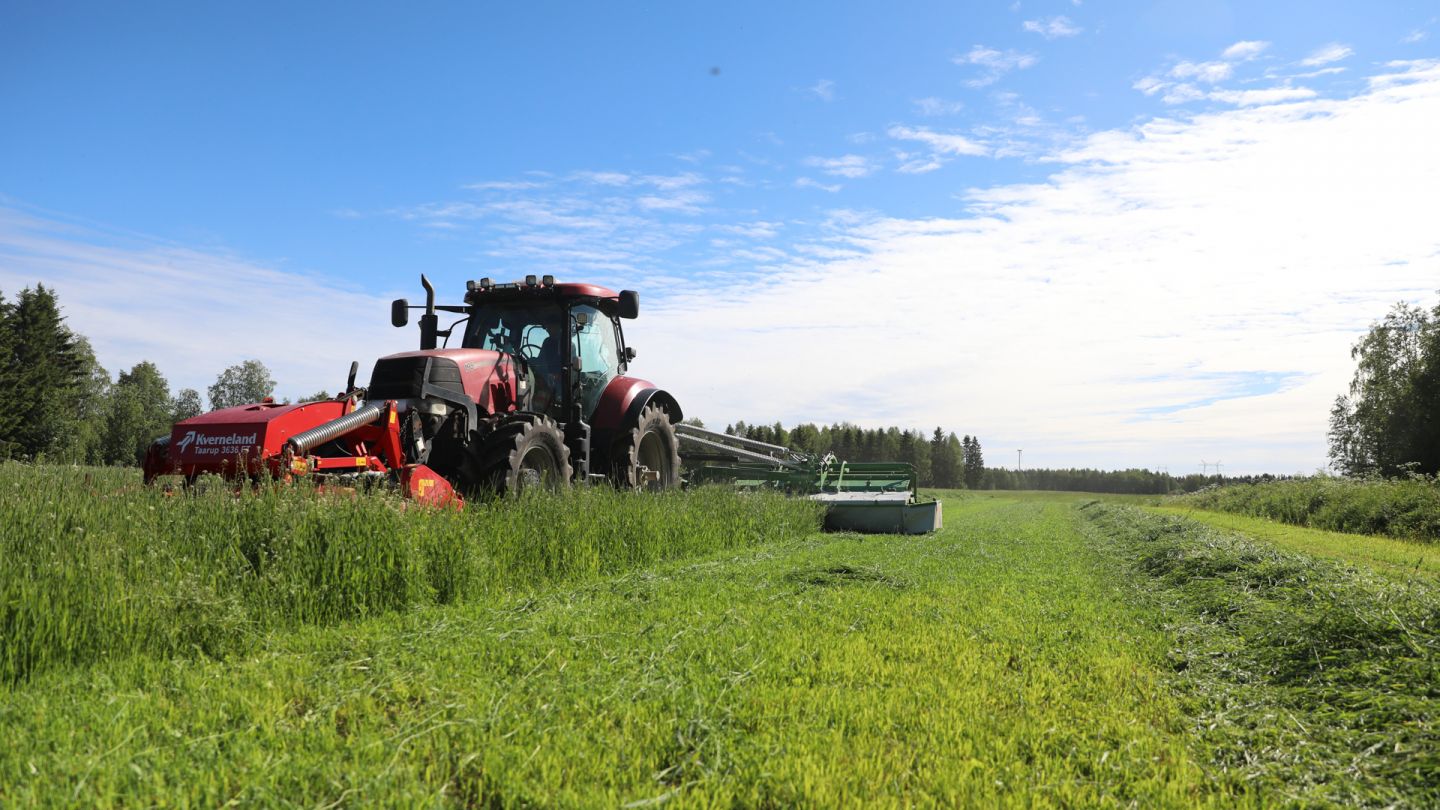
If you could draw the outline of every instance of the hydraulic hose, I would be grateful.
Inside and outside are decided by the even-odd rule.
[[[292,436],[287,442],[297,456],[302,455],[312,448],[339,437],[360,427],[370,424],[379,419],[385,409],[384,402],[373,402],[366,405],[348,414]]]

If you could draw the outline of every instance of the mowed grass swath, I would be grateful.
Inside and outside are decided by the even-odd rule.
[[[473,505],[463,511],[425,508],[383,495],[322,494],[301,486],[236,490],[220,481],[181,496],[141,487],[132,472],[0,463],[0,511],[6,522],[0,550],[0,681],[13,682],[50,668],[127,654],[224,656],[247,648],[266,630],[362,618],[424,604],[447,604],[622,571],[661,560],[803,536],[818,528],[819,508],[807,501],[713,489],[642,496],[601,487]]]

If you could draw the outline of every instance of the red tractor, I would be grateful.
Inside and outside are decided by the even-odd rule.
[[[625,488],[664,489],[680,483],[680,462],[675,425],[683,415],[673,395],[627,373],[636,351],[625,344],[621,320],[638,317],[638,293],[528,276],[523,282],[495,284],[489,278],[468,282],[464,305],[436,305],[433,285],[422,275],[427,300],[420,320],[420,350],[379,358],[366,388],[354,386],[357,363],[352,365],[346,392],[333,400],[287,405],[264,402],[219,410],[177,423],[170,436],[156,440],[144,464],[147,483],[160,475],[216,473],[232,478],[314,476],[347,484],[395,482],[411,497],[430,503],[460,502],[458,497],[603,480]],[[392,324],[405,327],[412,307],[403,298],[392,303]],[[458,314],[456,322],[441,330],[437,311]]]

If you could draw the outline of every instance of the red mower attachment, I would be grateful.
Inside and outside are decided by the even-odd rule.
[[[402,448],[397,403],[391,399],[358,407],[353,396],[340,399],[289,405],[264,402],[218,410],[176,423],[169,438],[156,441],[147,454],[144,465],[145,482],[150,483],[162,475],[179,475],[190,481],[203,474],[215,474],[232,480],[269,478],[286,481],[305,476],[324,482],[347,486],[386,483],[396,485],[411,499],[431,505],[463,505],[463,501],[446,480],[423,464],[406,464]]]

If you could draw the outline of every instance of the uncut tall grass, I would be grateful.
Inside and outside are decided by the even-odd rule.
[[[624,493],[601,487],[468,506],[464,511],[418,507],[388,495],[323,495],[303,487],[277,487],[239,493],[220,483],[191,494],[171,495],[140,485],[138,472],[3,463],[0,474],[0,684],[19,682],[48,669],[130,654],[226,656],[249,648],[266,632],[277,627],[331,623],[429,604],[444,604],[617,572],[661,560],[804,536],[818,529],[821,511],[812,502],[710,488],[656,495]]]
[[[1177,498],[1177,503],[1202,508],[1266,518],[1296,525],[1339,532],[1387,535],[1398,538],[1430,542],[1440,541],[1440,486],[1435,479],[1422,477],[1391,480],[1364,480],[1317,476],[1308,478],[1249,484],[1239,484],[1204,490]]]

